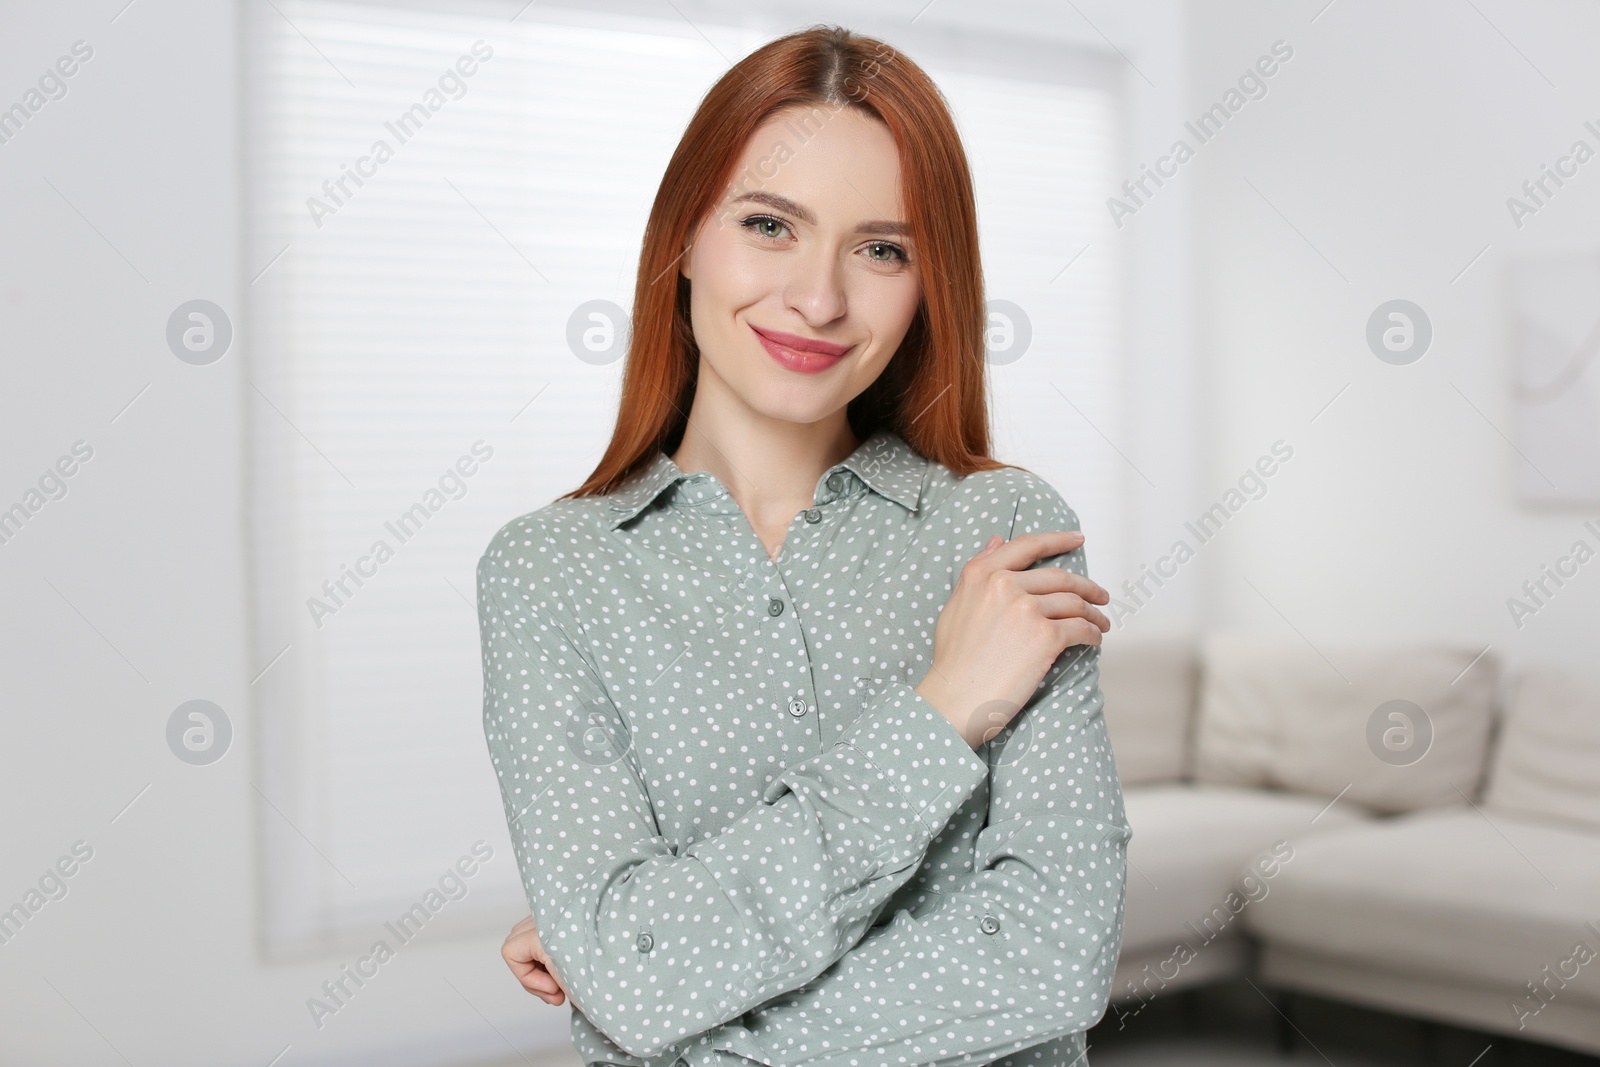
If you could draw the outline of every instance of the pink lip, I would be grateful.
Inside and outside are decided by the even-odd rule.
[[[762,330],[753,326],[751,328],[764,348],[774,360],[789,369],[804,373],[817,373],[835,365],[855,346],[830,343],[775,331]]]

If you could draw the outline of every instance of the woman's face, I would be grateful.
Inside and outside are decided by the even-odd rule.
[[[737,164],[725,196],[698,231],[679,269],[691,281],[690,318],[702,359],[696,396],[710,389],[709,401],[733,400],[766,417],[810,424],[840,411],[878,377],[896,351],[916,312],[921,296],[919,252],[912,247],[900,193],[898,152],[890,132],[877,120],[850,107],[836,111],[820,108],[780,111],[755,131]],[[795,338],[820,344],[821,353],[794,350]]]

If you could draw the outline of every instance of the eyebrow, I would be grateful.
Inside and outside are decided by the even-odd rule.
[[[763,191],[753,191],[736,197],[733,203],[748,201],[764,204],[776,210],[787,213],[810,225],[816,225],[815,215],[794,201],[779,194]],[[883,236],[910,237],[910,226],[903,222],[883,220],[866,220],[856,226],[857,232]]]

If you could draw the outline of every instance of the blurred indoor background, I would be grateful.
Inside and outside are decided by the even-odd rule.
[[[847,3],[686,0],[12,0],[0,5],[0,823],[0,1063],[237,1067],[572,1064],[567,1012],[523,993],[499,959],[501,938],[527,910],[483,738],[473,566],[496,528],[581,483],[610,435],[641,232],[663,167],[699,97],[731,63],[774,36],[824,21],[882,38],[923,64],[950,98],[975,170],[989,307],[996,454],[1046,476],[1082,517],[1090,575],[1113,593],[1103,682],[1134,828],[1125,972],[1088,1056],[1095,1064],[1558,1064],[1600,1049],[1600,562],[1600,67],[1600,7],[1578,2],[863,0]]]

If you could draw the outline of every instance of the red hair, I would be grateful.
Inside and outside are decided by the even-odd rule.
[[[749,137],[772,113],[797,106],[830,113],[848,107],[880,120],[890,131],[899,151],[901,188],[912,239],[924,265],[920,304],[900,346],[878,378],[847,406],[852,431],[863,440],[882,426],[894,431],[921,454],[959,474],[1014,466],[991,459],[985,376],[984,298],[973,186],[966,155],[942,92],[918,65],[883,42],[836,26],[819,25],[771,41],[732,66],[705,94],[665,169],[644,232],[619,409],[611,441],[598,465],[581,487],[558,499],[609,493],[658,451],[674,452],[682,440],[697,380],[698,354],[689,316],[689,283],[676,268],[699,226],[720,202]]]

